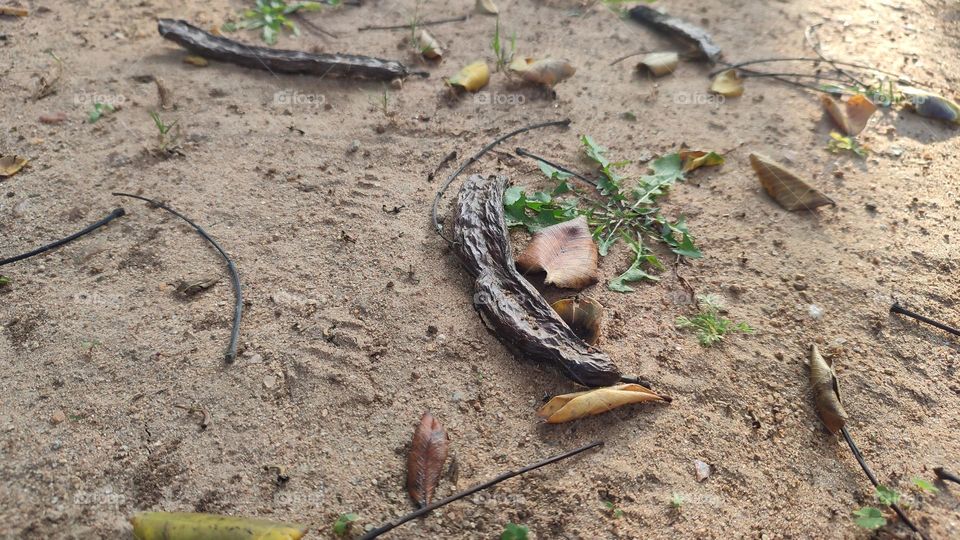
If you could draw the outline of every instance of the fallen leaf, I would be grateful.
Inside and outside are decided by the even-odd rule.
[[[908,106],[913,109],[916,113],[922,116],[943,120],[954,123],[960,124],[960,105],[942,96],[911,87],[900,87],[901,92],[907,97]]]
[[[61,124],[67,120],[67,114],[61,111],[56,113],[46,114],[41,114],[39,117],[39,121],[44,124],[52,125],[57,124]]]
[[[199,67],[206,67],[209,63],[207,59],[201,56],[195,55],[188,55],[183,58],[183,62],[192,65]]]
[[[597,271],[598,251],[585,217],[580,216],[576,218],[544,228],[537,232],[531,241],[516,260],[517,266],[524,272],[546,272],[545,283],[554,285],[561,288],[582,289],[598,281]]]
[[[841,103],[828,94],[822,94],[820,98],[822,106],[840,129],[847,135],[855,136],[863,131],[870,118],[877,108],[868,98],[859,94],[852,96],[841,108]]]
[[[827,362],[821,355],[816,345],[812,344],[810,350],[810,381],[818,414],[828,430],[835,434],[845,425],[848,416],[843,407],[838,382],[832,367],[832,363]]]
[[[656,52],[645,55],[640,61],[637,66],[638,69],[645,68],[653,75],[657,77],[663,76],[672,73],[677,67],[679,63],[679,55],[675,52],[671,51],[669,52]]]
[[[199,293],[212,287],[219,282],[219,277],[211,277],[195,280],[181,280],[177,285],[175,292],[182,297],[191,297],[196,295]]]
[[[491,0],[476,0],[476,12],[484,14],[495,15],[499,14],[499,10],[495,3]]]
[[[509,64],[509,71],[520,76],[526,81],[551,87],[573,76],[577,70],[567,60],[550,58],[536,59],[529,57],[517,57]]]
[[[722,165],[725,161],[723,156],[712,151],[708,152],[702,151],[688,151],[680,151],[679,153],[682,164],[682,172],[689,172],[705,166],[715,166]]]
[[[630,404],[651,401],[669,401],[669,399],[659,396],[651,390],[638,384],[623,384],[614,386],[555,396],[538,411],[538,415],[548,423],[562,423],[593,415],[601,414],[622,406]]]
[[[440,60],[443,55],[443,51],[438,41],[426,30],[421,30],[417,37],[417,45],[423,57],[432,60]]]
[[[711,473],[711,469],[710,465],[700,460],[694,460],[694,464],[696,473],[697,481],[702,482],[709,478]]]
[[[576,297],[555,301],[551,306],[571,329],[582,339],[590,345],[594,345],[599,341],[603,312],[603,307],[593,299]]]
[[[728,69],[717,74],[712,81],[710,88],[711,92],[728,97],[738,97],[742,95],[744,91],[743,82],[738,72],[734,69]]]
[[[28,163],[29,159],[14,155],[7,155],[9,156],[0,157],[0,177],[10,177],[18,172]]]
[[[407,470],[407,489],[412,498],[420,508],[429,504],[440,477],[448,451],[448,436],[440,422],[428,411],[423,414],[419,425],[415,432],[408,459]]]
[[[306,534],[307,527],[299,524],[276,522],[259,519],[223,515],[181,512],[140,512],[129,520],[133,526],[133,535],[136,540],[217,538],[224,539],[255,538],[277,540],[298,540]],[[237,531],[233,535],[230,531]]]
[[[24,8],[8,6],[0,6],[0,16],[4,16],[27,17],[29,14],[28,9]]]
[[[479,60],[466,66],[455,75],[446,81],[450,86],[458,87],[470,92],[476,92],[488,84],[490,76],[490,72],[487,63],[483,60]]]
[[[784,208],[789,211],[804,210],[810,210],[825,205],[835,205],[834,201],[800,179],[799,174],[765,156],[755,153],[750,153],[750,162],[766,192]]]

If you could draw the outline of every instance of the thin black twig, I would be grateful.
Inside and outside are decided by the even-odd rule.
[[[444,158],[431,173],[428,174],[427,179],[428,182],[432,182],[438,172],[443,168],[450,162],[456,159],[458,154],[457,151],[451,151],[451,152],[444,157]]]
[[[818,35],[815,40],[815,30],[820,27],[823,23],[809,25],[805,30],[804,35],[805,39],[815,53],[820,59],[829,64],[839,73],[847,78],[855,84],[863,88],[867,87],[865,84],[855,77],[842,69],[834,62],[823,54],[821,49],[821,45]]]
[[[333,38],[337,38],[337,35],[330,32],[321,27],[307,18],[301,13],[295,13],[294,17],[305,26],[308,30],[317,35],[321,35]]]
[[[538,161],[542,162],[559,171],[573,176],[587,183],[595,188],[598,186],[595,181],[584,176],[576,172],[562,166],[554,163],[544,158],[530,152],[523,148],[518,147],[515,151],[518,156],[531,158]]]
[[[960,477],[947,471],[942,467],[935,467],[934,471],[937,477],[943,481],[948,481],[960,484]]]
[[[821,80],[835,82],[843,82],[843,78],[826,76],[819,74],[808,74],[785,72],[766,72],[747,69],[738,69],[743,73],[745,78],[778,77],[791,77],[811,79]]]
[[[433,224],[438,234],[451,245],[455,242],[443,234],[443,225],[440,223],[437,211],[441,199],[446,191],[459,175],[471,165],[477,161],[493,148],[502,142],[515,136],[532,130],[554,126],[569,126],[571,119],[562,119],[564,120],[551,121],[527,126],[513,131],[503,135],[487,145],[467,160],[455,171],[448,177],[437,193],[433,202],[431,212]]]
[[[855,458],[874,487],[880,486],[876,477],[865,461],[863,456],[850,435],[846,426],[842,426],[841,431],[843,436]],[[894,503],[889,505],[899,517],[903,523],[926,540],[928,540],[927,536],[915,526],[898,505]]]
[[[506,480],[553,463],[563,460],[593,448],[603,445],[603,441],[597,441],[587,445],[507,473],[502,474],[486,482],[479,484],[453,495],[395,519],[365,534],[360,540],[370,540],[403,524],[445,505],[475,493],[493,486]]]
[[[902,307],[898,303],[894,303],[890,308],[890,312],[907,316],[928,324],[952,334],[960,336],[960,330],[926,317]]]
[[[469,18],[468,14],[463,16],[438,20],[410,23],[401,25],[379,26],[365,26],[358,29],[358,32],[377,30],[392,30],[409,29],[413,26],[419,27],[426,26],[431,26],[456,22],[461,22],[465,21]]]
[[[823,62],[820,58],[801,57],[786,57],[782,58],[766,58],[758,59],[731,64],[726,62],[717,62],[727,67],[712,71],[707,76],[711,78],[715,76],[719,73],[728,69],[739,69],[746,66],[763,63],[788,62],[808,62],[819,63]],[[839,61],[833,60],[834,64],[860,69],[864,69],[891,76],[894,76],[901,80],[906,79],[903,75],[896,73],[883,70],[866,65],[848,62]]]
[[[73,241],[106,225],[115,219],[125,215],[125,210],[122,208],[116,208],[109,215],[84,229],[72,235],[26,253],[5,259],[0,260],[0,266],[2,266],[23,260],[49,251]]]
[[[202,228],[189,218],[166,205],[154,200],[137,195],[114,191],[113,196],[128,197],[144,201],[151,205],[162,209],[178,217],[190,225],[200,236],[211,244],[219,253],[225,261],[230,275],[235,295],[235,305],[233,323],[228,347],[224,357],[225,361],[229,364],[235,361],[237,353],[239,334],[243,303],[241,284],[239,274],[236,266],[225,250]]]

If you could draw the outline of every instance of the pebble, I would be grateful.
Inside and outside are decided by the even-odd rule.
[[[709,478],[711,471],[711,467],[706,463],[700,460],[694,460],[694,465],[695,465],[697,481],[702,482]]]
[[[272,375],[268,375],[263,378],[263,384],[265,388],[270,389],[275,387],[277,381],[276,376]]]
[[[808,312],[810,317],[816,320],[818,320],[822,317],[824,312],[822,308],[814,304],[810,304],[808,307]]]
[[[360,148],[360,142],[357,140],[353,140],[347,150],[348,151],[346,152],[351,154],[357,152]]]
[[[65,414],[62,410],[58,410],[52,414],[50,418],[50,424],[57,425],[62,423],[67,419]]]

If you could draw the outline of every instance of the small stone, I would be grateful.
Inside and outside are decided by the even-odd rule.
[[[710,476],[711,472],[711,467],[706,463],[700,460],[694,460],[694,465],[695,465],[697,481],[702,482],[706,480]]]
[[[57,425],[63,423],[66,419],[65,413],[61,410],[57,410],[51,415],[50,420],[50,424]]]
[[[811,318],[818,320],[822,317],[824,312],[822,308],[814,304],[810,304],[808,307],[808,313]]]
[[[357,152],[360,148],[360,142],[357,140],[353,140],[347,150],[347,153],[351,154]]]
[[[268,375],[263,378],[263,384],[265,388],[270,389],[274,388],[276,386],[277,380],[276,376],[272,375]]]
[[[806,283],[802,282],[797,282],[793,283],[793,288],[797,291],[805,291],[808,287]]]

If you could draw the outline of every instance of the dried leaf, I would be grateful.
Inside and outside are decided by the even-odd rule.
[[[551,58],[537,59],[529,57],[517,57],[509,64],[509,71],[520,76],[526,81],[551,87],[573,76],[576,70],[568,60]]]
[[[412,499],[421,507],[429,504],[442,472],[448,451],[448,436],[440,422],[428,411],[423,414],[419,425],[415,432],[408,459],[407,470],[407,489]]]
[[[210,277],[196,280],[181,280],[176,287],[175,292],[182,297],[191,297],[196,295],[203,291],[212,287],[219,282],[219,277]]]
[[[28,9],[24,8],[9,6],[0,6],[0,16],[4,16],[27,17],[29,14]]]
[[[828,363],[820,354],[817,347],[814,343],[810,349],[810,381],[814,396],[817,411],[822,421],[828,429],[835,434],[840,431],[847,421],[848,416],[843,407],[838,382],[832,367],[832,363]]]
[[[722,165],[725,161],[723,156],[712,151],[708,152],[702,151],[688,151],[680,151],[679,153],[682,164],[682,172],[689,172],[705,166],[715,166]]]
[[[209,63],[207,59],[201,56],[195,55],[188,55],[183,58],[183,62],[192,65],[199,67],[206,67]]]
[[[714,78],[711,84],[710,91],[714,93],[728,97],[738,97],[742,95],[744,91],[743,82],[738,72],[734,69],[728,69],[717,74]]]
[[[27,164],[29,160],[20,156],[14,155],[7,155],[9,156],[0,157],[0,177],[10,177],[18,172]]]
[[[645,68],[653,75],[657,77],[663,76],[672,73],[677,67],[679,63],[679,54],[670,50],[669,52],[656,52],[645,55],[638,64],[638,69]]]
[[[490,76],[490,72],[487,63],[483,60],[479,60],[468,65],[462,69],[455,75],[446,81],[450,86],[458,87],[470,92],[476,92],[488,84]]]
[[[476,0],[476,12],[484,14],[495,15],[499,14],[499,9],[492,0]]]
[[[835,205],[834,201],[800,179],[799,174],[765,156],[753,152],[750,156],[750,162],[766,192],[784,208],[789,211],[804,210],[810,210],[825,205]]]
[[[938,95],[911,87],[900,87],[901,92],[908,98],[908,105],[918,114],[922,116],[943,120],[954,123],[960,124],[960,105],[948,99]]]
[[[574,219],[544,228],[537,232],[525,249],[516,260],[517,265],[523,272],[547,272],[545,283],[554,285],[561,288],[582,289],[598,281],[597,271],[598,251],[585,217],[580,216]]]
[[[621,406],[636,403],[651,401],[670,401],[658,395],[651,390],[638,384],[622,384],[614,386],[555,396],[538,411],[538,415],[548,423],[562,423],[593,415],[601,414]]]
[[[56,112],[48,114],[41,114],[39,117],[39,121],[44,124],[53,125],[60,124],[66,121],[68,118],[66,113],[61,111]]]
[[[421,30],[417,36],[417,44],[422,56],[425,58],[432,60],[438,60],[442,59],[443,51],[439,42],[426,30]]]
[[[869,99],[862,95],[853,95],[841,108],[841,103],[829,95],[821,94],[821,104],[836,124],[845,134],[854,136],[862,132],[870,118],[877,108]]]
[[[593,299],[584,297],[582,298],[576,297],[556,301],[551,306],[571,329],[582,339],[591,345],[595,345],[599,341],[603,312],[603,307]]]
[[[136,540],[162,540],[167,539],[190,540],[244,540],[248,539],[275,540],[300,540],[307,532],[307,527],[301,524],[276,522],[259,519],[223,515],[181,512],[140,512],[129,520],[133,526],[133,535]]]

